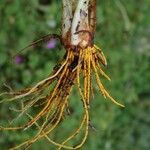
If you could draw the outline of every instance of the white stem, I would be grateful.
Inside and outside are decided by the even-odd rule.
[[[62,37],[65,37],[66,36],[68,31],[70,30],[72,22],[73,15],[72,12],[72,0],[62,0],[63,8],[62,24]]]
[[[79,38],[79,34],[76,33],[81,30],[86,30],[88,27],[88,10],[89,0],[78,0],[78,2],[73,18],[71,30],[71,44],[74,45],[78,45],[80,43],[81,39]]]

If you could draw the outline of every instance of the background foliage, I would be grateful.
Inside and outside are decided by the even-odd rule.
[[[108,66],[105,70],[112,77],[112,82],[108,83],[107,81],[103,80],[112,95],[121,101],[126,105],[125,109],[119,108],[103,98],[99,93],[95,86],[95,98],[91,102],[91,121],[97,131],[90,130],[89,137],[85,145],[80,149],[85,150],[149,150],[150,148],[150,131],[149,127],[150,123],[150,67],[149,69],[150,63],[150,19],[149,14],[150,0],[99,0],[97,6],[97,27],[95,41],[98,45],[100,45],[108,59]],[[63,48],[57,43],[56,47],[52,49],[47,48],[46,42],[35,48],[23,52],[19,57],[23,60],[19,63],[12,59],[12,55],[16,53],[20,49],[27,45],[32,41],[48,33],[60,33],[61,29],[61,4],[59,0],[6,0],[0,0],[0,83],[1,91],[5,90],[3,83],[7,83],[14,89],[20,89],[34,84],[47,76],[51,71],[54,65],[62,56],[64,52]],[[34,134],[35,130],[33,129],[27,132],[23,131],[11,132],[0,132],[0,149],[4,150],[30,137]],[[67,129],[71,129],[74,125],[78,123],[77,118],[70,117],[67,120],[57,132],[52,135],[54,139],[61,138],[67,134]],[[12,119],[14,112],[9,110],[8,104],[0,104],[0,123],[6,123]],[[77,113],[77,117],[80,114],[79,99],[77,99],[77,92],[74,90],[70,99],[71,103],[71,109],[73,113]],[[54,147],[47,143],[47,141],[43,139],[32,146],[33,150],[41,149],[46,150],[54,149]],[[11,107],[16,104],[10,103]]]

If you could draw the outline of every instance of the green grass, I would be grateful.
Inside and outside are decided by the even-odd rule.
[[[149,126],[150,120],[149,116],[150,112],[150,56],[150,28],[149,30],[150,22],[149,12],[150,4],[149,0],[120,0],[121,4],[116,0],[99,0],[97,6],[97,28],[94,42],[102,48],[108,60],[108,67],[104,70],[111,76],[112,82],[110,83],[104,80],[103,81],[111,94],[127,106],[123,109],[116,106],[102,97],[95,87],[95,97],[91,102],[91,121],[97,131],[90,130],[89,138],[88,139],[82,150],[150,150],[150,133]],[[15,89],[23,88],[33,84],[47,76],[51,71],[56,62],[63,57],[64,50],[58,43],[55,49],[47,50],[44,44],[24,52],[22,54],[25,58],[25,62],[22,64],[15,64],[11,56],[34,40],[48,33],[59,33],[61,29],[61,4],[59,0],[56,0],[46,5],[42,5],[38,0],[12,0],[1,0],[0,3],[0,83],[1,91],[5,90],[3,83],[6,83],[10,85]],[[34,135],[35,130],[33,129],[26,132],[25,131],[9,132],[0,132],[0,149],[5,150],[14,145]],[[59,130],[53,134],[53,138],[57,140],[67,135],[67,129],[71,129],[77,122],[77,119],[68,118]],[[7,104],[0,104],[0,122],[5,123],[9,120],[11,120],[14,112],[10,111]],[[77,93],[75,89],[70,99],[71,103],[71,109],[79,117],[80,111],[79,103],[80,99],[76,99]],[[54,147],[47,143],[47,141],[43,139],[32,146],[32,150],[36,150],[40,149],[47,150],[54,149]],[[53,28],[48,26],[48,21],[52,21],[56,22],[56,26]],[[11,103],[10,106],[14,106],[17,104]]]

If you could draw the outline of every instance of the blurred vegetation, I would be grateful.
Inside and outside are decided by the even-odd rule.
[[[88,139],[82,150],[150,150],[150,131],[149,127],[150,123],[150,47],[150,19],[149,14],[150,4],[150,0],[98,0],[97,9],[97,28],[94,42],[102,48],[108,60],[108,67],[104,70],[113,78],[111,83],[103,80],[111,94],[127,106],[125,109],[121,109],[103,98],[98,92],[96,87],[94,87],[95,97],[91,102],[91,122],[96,129],[96,131],[90,130],[89,138]],[[46,48],[46,42],[37,47],[21,53],[24,61],[18,64],[11,57],[20,49],[24,47],[34,40],[48,33],[60,33],[61,29],[61,2],[57,0],[0,0],[0,87],[1,87],[0,91],[6,90],[3,84],[6,83],[10,85],[13,89],[20,89],[34,84],[47,76],[51,71],[56,62],[63,57],[64,50],[58,42],[55,49],[51,49]],[[70,99],[73,116],[69,116],[66,120],[54,135],[52,135],[53,139],[60,139],[68,134],[68,129],[72,129],[78,122],[78,119],[80,115],[80,98],[76,98],[78,95],[75,88]],[[12,132],[10,131],[0,132],[0,150],[6,150],[11,147],[34,135],[36,130],[34,129],[27,131],[16,131]],[[8,104],[4,103],[0,105],[0,120],[1,124],[6,124],[13,118],[14,112],[10,110]],[[47,150],[53,149],[55,148],[44,139],[34,144],[31,149],[36,150],[40,149]],[[16,105],[12,102],[10,105],[12,107]],[[73,118],[74,114],[78,115]]]

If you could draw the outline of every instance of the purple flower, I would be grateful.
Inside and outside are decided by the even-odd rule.
[[[52,49],[56,47],[56,42],[57,44],[56,39],[50,39],[52,40],[48,41],[47,46],[46,44],[47,49]]]
[[[24,63],[25,59],[24,56],[20,55],[16,55],[18,56],[15,56],[15,62],[16,64],[20,64]]]

